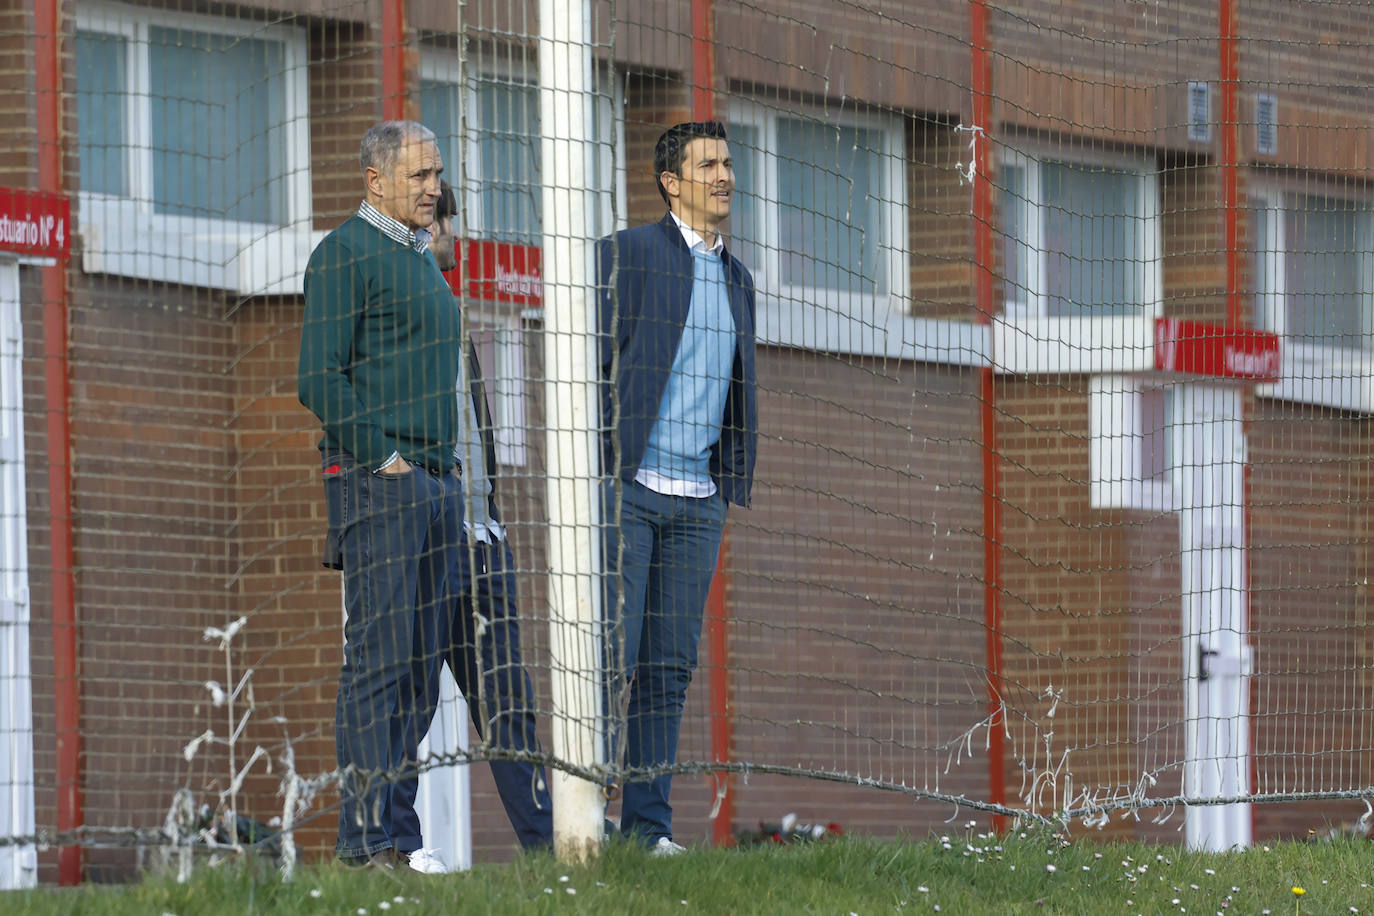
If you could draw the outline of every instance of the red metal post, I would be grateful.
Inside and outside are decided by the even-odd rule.
[[[388,120],[405,120],[408,96],[407,75],[406,0],[384,0],[382,14],[383,119]]]
[[[713,664],[708,672],[711,710],[710,738],[713,761],[730,762],[733,739],[733,721],[730,707],[729,668],[728,574],[729,552],[728,536],[723,536],[715,574],[708,597],[706,617],[708,652]],[[716,784],[720,797],[712,828],[713,842],[717,845],[733,845],[734,802],[733,791],[733,774],[719,771],[716,775]]]
[[[714,0],[691,0],[693,39],[693,78],[692,103],[693,119],[699,121],[714,119],[715,68],[714,37]]]
[[[44,358],[49,499],[56,753],[55,774],[58,832],[75,831],[84,824],[78,667],[78,636],[75,607],[74,558],[72,526],[72,485],[68,358],[68,307],[64,263],[42,269]],[[37,108],[36,115],[39,190],[61,196],[63,192],[61,123],[62,97],[61,39],[63,34],[60,0],[34,0]],[[74,844],[58,847],[59,882],[64,886],[82,882],[82,846]]]
[[[733,739],[733,722],[730,707],[728,573],[729,542],[727,530],[723,538],[706,610],[706,642],[712,664],[708,674],[711,711],[710,735],[712,759],[718,762],[730,762]],[[692,118],[697,121],[713,120],[715,116],[714,0],[691,0],[693,63]],[[734,816],[733,777],[729,772],[716,772],[715,777],[720,800],[711,831],[715,845],[732,845]]]
[[[1226,282],[1226,324],[1231,327],[1239,327],[1244,322],[1240,284],[1239,219],[1238,198],[1238,62],[1234,0],[1219,0],[1219,69],[1222,117],[1221,130],[1221,166]]]
[[[1237,20],[1234,0],[1219,0],[1218,44],[1221,105],[1221,167],[1226,285],[1226,323],[1229,329],[1239,328],[1247,323],[1241,293],[1239,219],[1239,73]],[[1251,526],[1251,465],[1248,457],[1242,472],[1242,542],[1244,546],[1242,576],[1244,593],[1242,625],[1246,634],[1250,632],[1251,576],[1249,537]],[[1248,790],[1257,784],[1256,741],[1253,725],[1248,732]],[[1249,713],[1253,712],[1256,694],[1254,678],[1249,678]],[[1255,831],[1256,808],[1251,805],[1251,836]],[[1243,420],[1244,434],[1248,440],[1248,420]]]
[[[1001,539],[1000,475],[996,409],[996,379],[991,363],[980,370],[980,426],[983,445],[982,466],[984,545],[985,660],[989,691],[989,801],[1005,805],[1004,723],[999,714],[1001,708],[1000,691],[1003,670],[1000,561]],[[973,186],[975,269],[975,295],[980,325],[990,327],[994,313],[994,205],[989,164],[992,105],[992,79],[987,6],[985,0],[970,0],[970,30],[975,180]],[[1009,828],[1007,817],[993,816],[993,827],[1000,833]]]

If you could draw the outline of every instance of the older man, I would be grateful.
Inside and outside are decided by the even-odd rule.
[[[362,139],[360,159],[366,197],[357,211],[320,243],[310,258],[304,281],[306,305],[299,360],[298,397],[322,423],[321,451],[331,535],[344,576],[345,644],[336,705],[336,752],[343,777],[336,854],[347,863],[394,866],[423,846],[413,800],[414,762],[407,753],[432,716],[431,671],[442,663],[440,639],[448,570],[460,539],[461,490],[454,463],[458,427],[454,391],[462,354],[460,319],[449,287],[428,247],[443,164],[433,133],[415,122],[389,121],[372,127]]]

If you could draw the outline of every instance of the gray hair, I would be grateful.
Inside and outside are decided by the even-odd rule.
[[[413,121],[395,120],[381,122],[368,129],[362,140],[360,150],[360,162],[362,169],[375,168],[382,172],[387,172],[396,164],[402,146],[408,142],[437,142],[435,133],[421,123]]]

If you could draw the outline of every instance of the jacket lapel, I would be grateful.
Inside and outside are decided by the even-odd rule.
[[[664,314],[659,317],[668,322],[668,326],[679,330],[686,325],[690,307],[693,278],[693,264],[692,257],[680,230],[671,215],[667,213],[658,225],[667,238],[664,248],[664,262],[660,267],[668,281],[665,290]]]

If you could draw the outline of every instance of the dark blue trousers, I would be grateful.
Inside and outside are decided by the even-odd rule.
[[[495,751],[525,751],[539,753],[532,685],[522,662],[513,554],[506,543],[481,543],[463,536],[447,575],[449,595],[438,638],[446,648],[438,664],[431,666],[429,695],[437,696],[442,663],[447,663],[466,702],[477,734]],[[490,765],[497,790],[520,844],[527,850],[552,846],[553,826],[551,801],[544,769],[530,762],[496,759]],[[404,852],[419,848],[419,820],[398,825],[398,832],[414,835],[397,846]],[[413,760],[420,741],[432,721],[435,709],[431,706],[421,728],[412,734],[408,752]],[[413,819],[417,779],[409,778],[396,789],[411,801],[406,808]]]
[[[614,761],[620,733],[624,735],[624,766],[631,771],[675,763],[683,708],[697,660],[704,612],[724,529],[726,505],[721,494],[700,498],[661,495],[635,482],[621,484],[618,513],[614,481],[606,489],[605,548],[607,572],[605,605],[610,693],[612,757]],[[653,845],[660,837],[672,838],[671,774],[648,779],[629,777],[623,787],[621,833]],[[624,729],[618,728],[620,714],[624,714]]]
[[[335,727],[337,761],[343,774],[336,853],[342,858],[356,858],[399,847],[396,826],[414,819],[413,796],[398,788],[414,768],[410,739],[418,718],[437,704],[437,686],[429,683],[430,660],[441,659],[441,619],[447,615],[447,579],[461,533],[459,479],[449,474],[433,474],[418,468],[399,476],[376,475],[343,452],[324,455],[326,501],[344,575],[345,643],[336,704]]]

